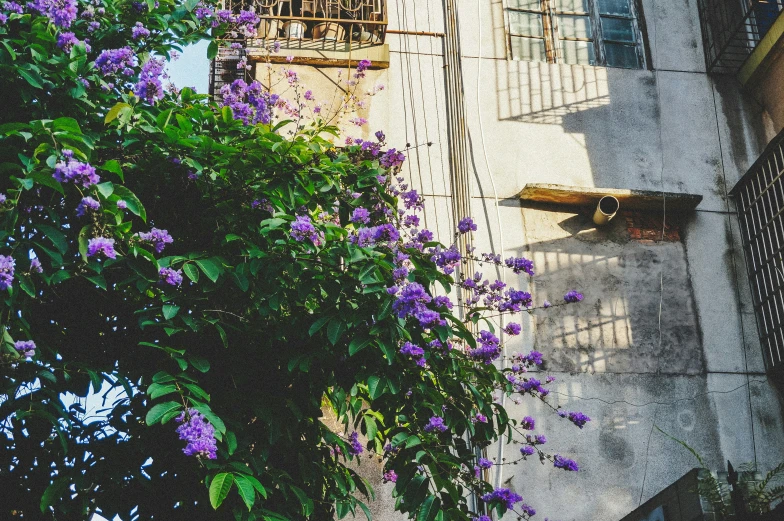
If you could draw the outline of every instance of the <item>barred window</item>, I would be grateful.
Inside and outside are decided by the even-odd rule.
[[[506,9],[509,46],[512,59],[556,63],[594,65],[625,68],[644,68],[646,63],[642,33],[636,0],[508,0]]]

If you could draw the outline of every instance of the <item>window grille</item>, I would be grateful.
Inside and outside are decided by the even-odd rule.
[[[698,6],[707,70],[712,73],[733,73],[737,72],[771,27],[784,8],[784,0],[698,0]]]
[[[784,371],[784,176],[784,131],[767,146],[766,150],[732,190],[731,195],[735,198],[740,225],[741,234],[760,340],[768,371]]]
[[[506,11],[509,49],[512,59],[557,63],[595,65],[625,68],[644,68],[646,63],[640,17],[635,0],[507,0]]]

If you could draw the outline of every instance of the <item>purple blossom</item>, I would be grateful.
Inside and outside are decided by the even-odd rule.
[[[446,275],[453,273],[455,268],[459,263],[462,257],[455,244],[446,249],[443,249],[439,246],[434,249],[429,250],[432,254],[431,259]]]
[[[127,202],[121,199],[119,200],[118,200],[116,204],[117,208],[122,210],[127,209]]]
[[[520,449],[521,454],[524,456],[529,456],[534,454],[535,453],[535,449],[531,446],[525,446]]]
[[[492,521],[490,517],[486,515],[482,515],[478,517],[474,517],[472,521]]]
[[[64,32],[58,35],[57,46],[61,49],[66,53],[70,53],[73,47],[81,43],[82,43],[75,35],[73,32]],[[85,43],[85,48],[88,53],[91,49],[90,46]]]
[[[467,233],[471,231],[477,231],[477,225],[473,221],[472,217],[466,217],[459,221],[458,226],[458,231],[463,234]]]
[[[370,222],[370,215],[368,210],[362,207],[358,207],[352,212],[351,221],[355,223],[359,223],[366,224]]]
[[[291,225],[291,230],[290,234],[292,238],[299,242],[309,239],[314,244],[318,246],[321,244],[320,238],[309,216],[300,215],[296,217],[295,221]]]
[[[385,135],[383,131],[380,130],[376,132],[375,135],[376,138],[379,143],[383,143],[385,140]]]
[[[543,305],[544,308],[548,308],[552,306],[552,305],[548,300],[544,300]]]
[[[212,424],[195,409],[191,409],[188,413],[188,417],[187,422],[185,411],[177,418],[177,422],[182,424],[176,430],[181,440],[186,440],[187,444],[183,451],[187,456],[196,456],[200,458],[217,459],[217,446],[215,436],[215,430]]]
[[[518,274],[524,272],[531,276],[534,276],[533,266],[533,262],[528,259],[521,257],[517,258],[513,257],[509,257],[505,262],[506,266],[512,269],[515,274]]]
[[[0,255],[0,291],[3,291],[9,288],[13,284],[15,271],[15,260],[10,256],[6,256]]]
[[[426,291],[424,287],[418,283],[412,282],[402,288],[392,306],[392,308],[399,318],[404,318],[417,312],[424,309],[426,304],[431,302],[432,298]]]
[[[486,423],[488,422],[488,418],[484,414],[478,413],[477,413],[474,418],[476,422],[482,423]]]
[[[545,435],[541,434],[537,434],[534,439],[536,444],[546,444],[547,440]]]
[[[85,216],[88,211],[96,211],[100,209],[100,203],[96,200],[89,196],[85,196],[80,202],[76,209],[76,214],[79,218]]]
[[[417,191],[412,189],[412,190],[401,193],[401,197],[403,200],[404,205],[407,210],[414,209],[420,210],[424,208],[424,199],[419,195]]]
[[[153,227],[149,232],[141,232],[137,234],[138,237],[141,242],[149,244],[154,247],[155,252],[160,254],[167,244],[173,243],[173,239],[167,230]]]
[[[132,39],[137,40],[143,38],[149,37],[151,33],[141,22],[136,22],[134,27],[132,29]]]
[[[533,350],[522,359],[530,364],[537,365],[541,365],[543,362],[543,353]]]
[[[56,163],[53,176],[58,182],[80,184],[82,187],[87,188],[98,183],[101,179],[95,172],[95,168],[88,163],[83,163],[69,158],[67,162],[60,162]]]
[[[487,503],[494,502],[499,502],[504,504],[508,510],[514,508],[514,504],[522,501],[523,500],[521,496],[513,492],[509,489],[503,488],[498,488],[489,493],[482,496],[482,500]]]
[[[436,416],[432,416],[429,420],[428,424],[424,427],[424,431],[428,433],[435,432],[441,433],[445,432],[448,428],[445,424],[443,418]]]
[[[37,0],[28,3],[28,7],[48,17],[53,24],[61,28],[69,28],[77,17],[77,4],[76,0]]]
[[[514,336],[519,335],[521,332],[521,327],[519,324],[515,323],[510,323],[505,326],[504,331],[508,334]]]
[[[534,430],[535,426],[535,419],[529,416],[525,416],[521,422],[520,425],[521,428],[527,430]]]
[[[35,355],[36,345],[34,341],[29,340],[27,341],[17,341],[14,343],[14,347],[18,353],[22,356],[26,358],[31,358]]]
[[[164,97],[164,90],[161,80],[161,76],[165,64],[163,60],[152,58],[143,65],[138,81],[134,87],[134,94],[138,97],[152,104]]]
[[[8,19],[8,15],[4,13],[0,13],[0,25],[4,25],[7,23]]]
[[[133,74],[133,69],[137,64],[137,59],[132,49],[128,46],[116,49],[109,49],[102,51],[96,60],[95,64],[104,76],[114,76],[122,72],[124,75],[129,76]]]
[[[273,116],[273,110],[279,100],[279,96],[264,89],[260,82],[254,81],[249,85],[240,78],[229,84],[225,85],[221,88],[222,106],[231,107],[234,119],[241,120],[246,125],[259,123],[264,124],[269,124]]]
[[[564,296],[564,301],[568,303],[575,303],[583,300],[583,295],[575,290],[569,290]]]
[[[396,482],[398,477],[394,470],[389,470],[383,474],[382,479],[384,483],[390,482],[394,483]]]
[[[567,418],[578,427],[582,429],[588,421],[591,421],[590,417],[581,412],[574,412],[564,413],[564,411],[559,411],[559,416]]]
[[[397,151],[396,149],[392,148],[383,153],[379,160],[380,165],[384,168],[390,169],[401,166],[404,162],[406,160],[406,156],[401,152]]]
[[[576,461],[561,456],[557,454],[554,457],[554,468],[561,468],[568,471],[578,471],[579,467]]]
[[[361,73],[368,69],[372,64],[370,60],[366,59],[362,59],[364,60],[359,61],[356,67],[356,71]]]
[[[116,254],[114,247],[115,240],[113,239],[102,237],[98,237],[92,238],[88,241],[88,249],[87,253],[88,257],[95,256],[100,253],[106,257],[112,259],[116,259]]]
[[[183,281],[182,271],[173,269],[168,267],[160,268],[159,275],[160,280],[170,285],[176,286],[180,286]]]
[[[406,342],[400,349],[399,352],[404,355],[412,357],[419,367],[424,366],[424,350],[420,347],[410,342]]]
[[[19,3],[12,1],[6,1],[2,3],[2,8],[10,13],[23,14],[23,7]]]
[[[501,353],[500,342],[496,336],[487,330],[482,330],[478,339],[479,344],[476,349],[472,349],[468,352],[468,356],[477,361],[480,361],[486,364],[490,364],[499,357]]]
[[[358,432],[352,432],[348,437],[350,445],[348,449],[349,454],[353,455],[357,455],[361,454],[364,450],[363,445],[358,441]]]
[[[453,304],[451,300],[450,300],[448,296],[438,296],[434,298],[433,303],[435,307],[445,307],[450,310],[453,308]]]
[[[33,273],[43,273],[43,269],[40,260],[36,257],[31,260],[30,267],[30,272]]]

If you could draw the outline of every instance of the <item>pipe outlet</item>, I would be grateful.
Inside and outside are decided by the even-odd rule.
[[[616,214],[619,208],[619,200],[613,196],[608,195],[601,198],[597,206],[593,216],[593,222],[598,226],[606,225]]]

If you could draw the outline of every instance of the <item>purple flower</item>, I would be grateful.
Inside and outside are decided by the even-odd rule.
[[[552,306],[552,305],[548,300],[544,300],[543,305],[544,308],[548,308]]]
[[[521,422],[520,425],[521,428],[527,430],[533,430],[535,427],[535,421],[532,417],[528,416],[525,416]]]
[[[4,1],[2,5],[3,9],[10,12],[10,13],[23,14],[23,7],[19,3],[12,1]]]
[[[541,434],[537,435],[536,435],[534,439],[536,444],[545,444],[547,441],[546,436]]]
[[[476,349],[472,349],[468,352],[468,356],[477,361],[480,361],[486,364],[490,364],[499,357],[501,353],[500,342],[498,338],[490,332],[486,330],[482,330],[478,339],[479,345]]]
[[[561,468],[568,471],[578,471],[579,467],[577,463],[573,460],[565,458],[557,454],[554,457],[554,468]]]
[[[359,223],[366,224],[370,222],[370,215],[368,210],[362,207],[358,207],[352,212],[351,221],[355,223]]]
[[[9,288],[12,284],[14,280],[15,266],[15,260],[10,256],[6,256],[0,255],[0,291],[3,291]]]
[[[76,184],[81,184],[82,187],[87,188],[98,183],[101,179],[95,172],[95,168],[88,163],[83,163],[69,158],[67,162],[59,162],[55,165],[55,169],[53,176],[58,182],[65,183],[70,182]]]
[[[398,477],[394,470],[390,470],[386,472],[385,472],[382,477],[384,483],[390,482],[394,483],[396,482]]]
[[[82,199],[76,209],[76,214],[78,217],[82,217],[86,215],[87,211],[96,211],[100,209],[100,203],[92,197],[88,196]]]
[[[114,76],[122,72],[124,75],[129,76],[133,74],[133,69],[137,64],[137,59],[132,49],[128,46],[121,48],[103,50],[96,60],[95,64],[104,76]]]
[[[478,413],[474,416],[475,422],[483,423],[487,423],[488,421],[488,419],[484,414]]]
[[[533,350],[529,354],[524,357],[523,356],[523,360],[531,364],[536,365],[541,365],[543,362],[543,353]]]
[[[143,65],[138,81],[134,87],[134,94],[138,97],[147,101],[148,103],[153,104],[164,97],[164,91],[160,76],[163,72],[164,64],[164,60],[152,58]]]
[[[28,7],[48,17],[53,24],[62,28],[69,28],[77,17],[77,4],[76,0],[37,0],[28,3]]]
[[[348,449],[349,454],[353,455],[357,455],[361,454],[364,450],[363,446],[358,440],[358,432],[352,432],[349,436],[350,447]]]
[[[397,299],[392,305],[392,308],[399,318],[404,318],[409,315],[413,315],[417,311],[424,309],[425,304],[429,303],[432,299],[423,286],[415,282],[413,282],[403,287],[399,293]]]
[[[460,233],[467,233],[470,231],[477,231],[477,225],[473,221],[471,217],[466,217],[459,221],[458,225],[458,229]]]
[[[580,293],[574,290],[569,290],[564,296],[564,301],[568,303],[575,303],[580,301],[583,300],[583,295]]]
[[[292,238],[299,242],[309,239],[314,244],[318,246],[321,242],[318,234],[309,216],[300,215],[296,217],[295,221],[291,225],[291,230],[290,234]]]
[[[424,427],[424,431],[429,433],[434,432],[443,433],[449,428],[445,425],[443,417],[434,416],[430,418],[428,424]]]
[[[587,422],[592,420],[589,417],[581,412],[570,412],[567,414],[561,416],[566,417],[579,428],[582,429]],[[560,411],[559,414],[560,416],[563,411]]]
[[[433,301],[434,307],[445,307],[450,310],[453,308],[453,304],[450,299],[446,296],[437,296]]]
[[[439,246],[434,249],[428,251],[432,254],[431,259],[446,275],[453,273],[455,268],[459,263],[462,257],[456,246],[452,245],[448,249],[444,250]]]
[[[383,143],[385,140],[385,135],[383,131],[380,130],[375,133],[375,136],[378,142]]]
[[[40,260],[36,257],[31,260],[30,267],[30,272],[33,273],[42,273],[43,269]]]
[[[73,32],[62,32],[58,37],[57,42],[57,46],[65,52],[70,53],[72,48],[80,43],[80,41]]]
[[[310,101],[314,99],[313,94],[311,90],[307,90],[304,94],[304,99]]]
[[[117,208],[122,210],[127,209],[127,202],[121,199],[122,200],[118,200],[116,204]]]
[[[499,502],[504,504],[507,509],[512,509],[515,503],[521,502],[523,500],[521,496],[513,492],[509,489],[503,488],[498,488],[489,493],[482,496],[482,500],[487,503],[494,502]]]
[[[215,436],[215,429],[204,416],[193,408],[188,413],[188,418],[185,422],[186,415],[184,411],[177,419],[177,422],[182,424],[176,430],[181,440],[186,440],[187,444],[183,451],[186,455],[191,456],[195,455],[200,458],[205,457],[209,459],[217,459],[217,446]]]
[[[366,59],[362,59],[364,60],[359,61],[356,67],[356,71],[359,72],[363,72],[369,68],[372,64],[370,60]]]
[[[115,240],[103,237],[97,237],[95,238],[91,238],[88,242],[88,249],[87,253],[88,257],[95,256],[100,253],[106,257],[112,259],[116,259],[116,254],[114,247]]]
[[[529,446],[525,446],[520,449],[521,454],[524,456],[529,456],[534,454],[535,453],[535,449],[533,447]]]
[[[27,341],[17,341],[14,343],[14,347],[20,355],[26,358],[31,358],[34,356],[36,348],[34,341],[29,340]]]
[[[425,365],[424,356],[424,350],[420,347],[410,342],[406,342],[400,349],[399,352],[404,355],[411,356],[417,364],[417,365],[421,367]]]
[[[505,326],[504,331],[508,334],[514,336],[519,335],[521,331],[521,327],[519,324],[515,323],[510,323]]]
[[[4,25],[7,23],[8,19],[8,15],[4,13],[0,13],[0,25]]]
[[[513,257],[509,257],[505,262],[506,266],[512,269],[515,274],[518,274],[524,272],[531,276],[534,276],[533,266],[533,262],[528,259],[521,257],[517,258]]]
[[[384,168],[390,169],[396,167],[402,166],[407,157],[401,152],[398,152],[396,149],[392,148],[383,153],[379,160],[380,165]]]
[[[419,195],[417,191],[412,189],[412,190],[403,192],[401,195],[404,205],[407,210],[414,208],[415,209],[420,210],[424,208],[424,199]]]
[[[492,521],[490,517],[486,515],[481,515],[481,516],[473,518],[473,521]]]
[[[157,253],[161,253],[167,244],[173,243],[173,239],[167,230],[153,227],[149,232],[141,232],[137,234],[140,241],[152,245]]]
[[[160,268],[159,275],[160,280],[170,285],[176,286],[180,286],[183,280],[182,271],[173,269],[168,267]]]
[[[136,22],[134,27],[132,29],[132,39],[137,40],[143,38],[149,37],[151,33],[141,22]]]

